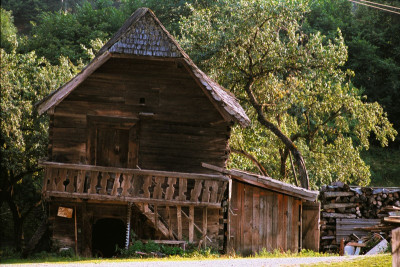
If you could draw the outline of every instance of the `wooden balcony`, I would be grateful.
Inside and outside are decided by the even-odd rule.
[[[170,172],[163,171],[131,169],[85,165],[50,162],[40,162],[45,169],[45,176],[43,188],[43,193],[47,198],[52,197],[58,197],[82,199],[137,203],[144,203],[158,205],[191,205],[217,208],[221,206],[221,202],[229,180],[226,176],[202,174]]]

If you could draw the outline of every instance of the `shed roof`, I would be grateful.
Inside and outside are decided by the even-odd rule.
[[[98,68],[106,62],[110,57],[120,57],[121,55],[132,56],[138,56],[151,59],[168,58],[175,59],[183,64],[197,82],[225,119],[232,120],[238,122],[245,127],[250,124],[250,120],[241,106],[233,94],[225,89],[214,81],[198,68],[156,17],[154,13],[148,8],[138,8],[117,32],[100,50],[97,55],[80,73],[67,83],[50,94],[41,101],[37,103],[37,109],[40,115],[56,106]]]
[[[222,168],[209,164],[203,163],[202,166],[206,168],[212,169],[221,173],[224,174],[230,175],[231,178],[242,182],[254,185],[274,191],[286,194],[295,197],[309,201],[316,201],[320,191],[315,191],[309,190],[290,184],[268,177],[249,172],[234,169],[230,170]]]

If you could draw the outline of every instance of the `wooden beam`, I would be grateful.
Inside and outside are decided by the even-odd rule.
[[[122,203],[128,202],[137,203],[144,203],[158,205],[178,205],[185,206],[196,205],[197,207],[220,208],[222,204],[218,203],[207,203],[186,201],[157,199],[147,198],[120,196],[115,196],[104,194],[94,194],[80,193],[58,192],[48,191],[44,194],[46,198],[53,197],[60,197],[81,199],[94,200],[104,201],[105,200],[109,200]]]
[[[351,219],[356,218],[356,215],[354,214],[348,214],[334,213],[322,212],[322,217],[327,218],[347,218]]]
[[[203,220],[202,224],[203,228],[203,234],[202,236],[204,248],[206,248],[207,245],[206,244],[207,238],[206,240],[207,232],[207,207],[206,207],[204,208],[203,209]]]
[[[329,203],[331,204],[327,204],[323,205],[323,208],[326,209],[344,208],[355,207],[357,206],[357,203]]]
[[[337,191],[339,192],[324,192],[324,196],[327,198],[339,197],[344,196],[354,196],[354,192],[341,192]]]
[[[194,206],[190,206],[189,209],[189,243],[193,243],[194,233]]]
[[[177,220],[178,236],[178,240],[182,240],[182,219],[181,206],[177,206]]]
[[[229,179],[228,177],[221,175],[202,174],[194,173],[185,173],[164,171],[148,170],[140,169],[142,170],[136,169],[108,167],[90,165],[78,164],[73,164],[54,162],[49,162],[43,161],[39,163],[40,166],[64,169],[83,170],[90,171],[123,173],[128,174],[146,175],[155,176],[174,177],[179,178],[183,177],[189,179],[213,180],[228,181]]]

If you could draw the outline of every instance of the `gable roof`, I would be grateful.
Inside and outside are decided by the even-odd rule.
[[[148,8],[138,8],[117,32],[100,50],[95,58],[77,75],[71,80],[53,92],[36,104],[39,114],[42,114],[57,105],[97,69],[112,57],[121,54],[136,56],[141,56],[155,58],[173,58],[180,60],[219,111],[223,117],[237,122],[245,127],[250,124],[250,120],[232,93],[226,90],[221,86],[210,78],[198,68],[156,17],[154,13]]]
[[[230,170],[205,163],[201,163],[203,167],[219,172],[223,174],[228,175],[233,179],[249,184],[268,189],[302,199],[309,201],[316,201],[320,191],[314,191],[306,189],[283,182],[272,178],[241,170],[233,169]]]

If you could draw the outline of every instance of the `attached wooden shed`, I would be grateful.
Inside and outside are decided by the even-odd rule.
[[[275,250],[296,252],[303,248],[306,248],[318,251],[319,247],[319,204],[315,202],[318,196],[318,191],[314,191],[308,190],[267,177],[239,170],[229,170],[223,169],[207,164],[202,165],[218,171],[231,177],[229,211],[227,219],[230,222],[227,230],[228,234],[228,248],[243,255],[249,255],[260,251],[264,248],[269,251]]]

